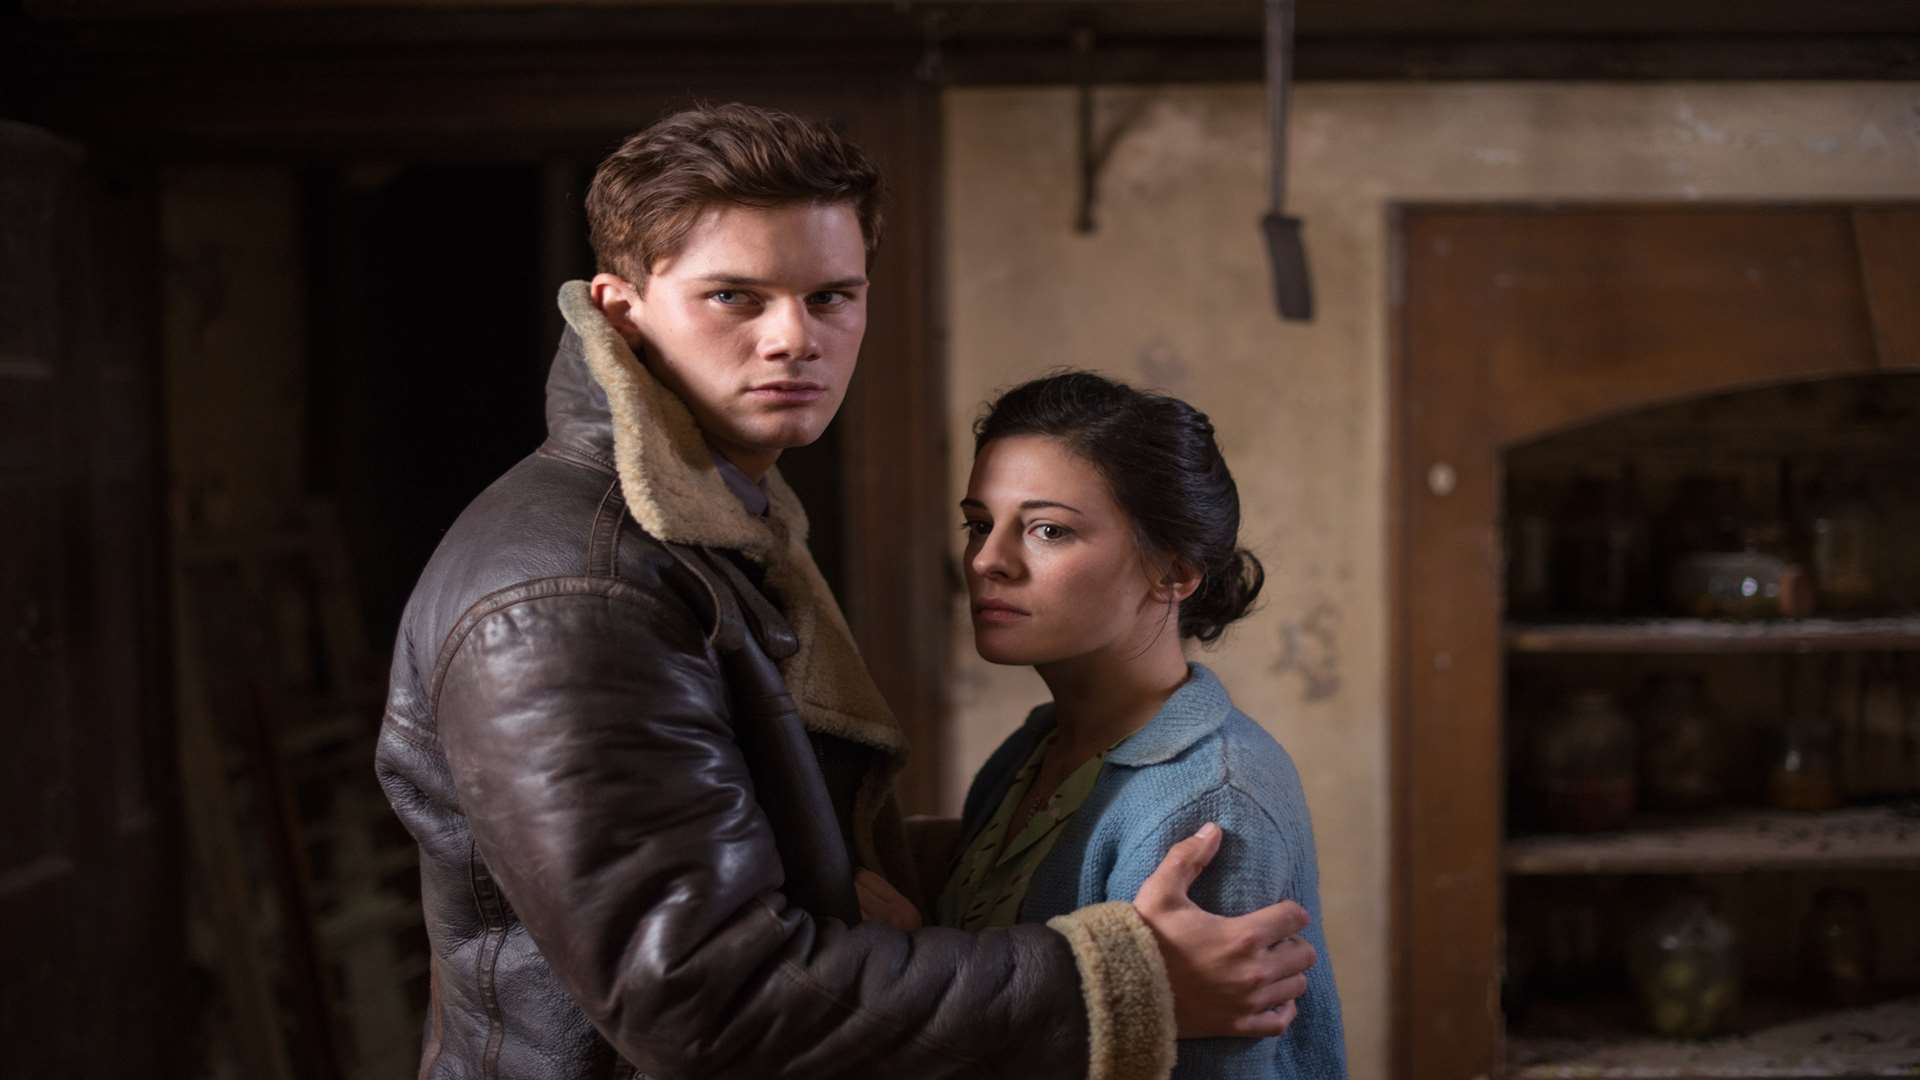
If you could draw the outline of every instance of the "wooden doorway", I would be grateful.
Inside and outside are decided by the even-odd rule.
[[[1503,451],[1541,435],[1645,406],[1749,386],[1920,367],[1913,299],[1920,290],[1920,214],[1910,207],[1791,206],[1405,207],[1396,212],[1392,475],[1394,864],[1394,1074],[1407,1080],[1461,1080],[1502,1074],[1504,1026],[1501,1004],[1505,822],[1504,665],[1511,635],[1503,617]]]

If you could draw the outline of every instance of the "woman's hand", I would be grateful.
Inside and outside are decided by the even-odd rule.
[[[1194,836],[1174,845],[1135,895],[1135,908],[1156,936],[1171,985],[1179,1038],[1283,1035],[1297,1014],[1296,1000],[1306,991],[1306,972],[1318,959],[1312,946],[1296,937],[1308,924],[1308,915],[1297,903],[1287,901],[1238,917],[1215,916],[1194,904],[1187,893],[1220,848],[1222,833],[1218,826],[1209,822]]]
[[[899,892],[884,877],[865,869],[856,870],[854,882],[863,919],[882,922],[904,931],[918,930],[923,925],[922,917],[916,906]]]

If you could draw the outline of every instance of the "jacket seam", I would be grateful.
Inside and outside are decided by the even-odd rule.
[[[482,878],[487,876],[475,842],[469,840],[469,882],[476,908],[484,915],[486,927],[476,959],[476,980],[480,986],[488,1020],[488,1035],[482,1057],[482,1077],[492,1080],[498,1076],[498,1059],[504,1044],[504,1023],[497,996],[497,963],[505,938],[504,920],[499,916],[497,903],[483,896]],[[494,888],[489,881],[484,891],[491,894]]]
[[[587,469],[594,472],[610,472],[617,475],[617,464],[611,457],[545,443],[535,451],[536,455]]]
[[[617,477],[606,489],[599,503],[589,528],[586,557],[587,577],[615,579],[613,554],[616,549],[619,527],[617,518],[613,525],[613,535],[602,541],[608,530],[608,511],[611,504],[621,503],[617,513],[624,517],[624,506],[619,497],[620,486]],[[602,562],[603,545],[606,549]]]
[[[390,731],[416,749],[430,752],[437,749],[437,741],[432,732],[426,730],[414,723],[399,716],[390,710],[383,713],[383,728]]]
[[[1123,862],[1153,842],[1160,834],[1167,824],[1182,813],[1210,796],[1234,788],[1229,778],[1222,779],[1196,792],[1154,821],[1132,845],[1119,855]]]
[[[441,645],[430,681],[429,701],[431,710],[437,715],[446,676],[465,641],[478,626],[492,616],[528,602],[559,597],[586,596],[628,604],[635,603],[646,593],[638,587],[625,582],[591,577],[566,576],[533,579],[515,584],[486,595],[474,602],[448,632]]]

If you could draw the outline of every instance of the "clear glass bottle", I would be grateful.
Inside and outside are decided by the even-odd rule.
[[[1591,831],[1621,827],[1630,818],[1635,806],[1635,735],[1633,726],[1609,692],[1586,689],[1567,696],[1561,704],[1543,714],[1532,741],[1529,759],[1532,785],[1541,822],[1550,830]]]
[[[1703,1038],[1727,1031],[1736,1020],[1742,991],[1738,933],[1732,923],[1721,915],[1710,893],[1689,890],[1664,907],[1648,922],[1632,954],[1633,975],[1648,1024],[1655,1033],[1670,1038]]]

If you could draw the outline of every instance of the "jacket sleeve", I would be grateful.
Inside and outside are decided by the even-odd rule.
[[[601,583],[470,613],[440,661],[436,715],[461,805],[480,853],[519,919],[580,1007],[624,1058],[657,1077],[1128,1077],[1127,1062],[1091,1057],[1081,978],[1089,951],[1132,949],[1128,935],[1145,929],[1126,904],[1132,927],[1111,912],[1083,918],[1087,947],[1036,925],[974,935],[938,928],[906,934],[880,924],[847,925],[790,908],[782,896],[783,869],[729,724],[728,692],[695,612],[673,590]],[[1090,926],[1097,918],[1124,924],[1121,932]]]

